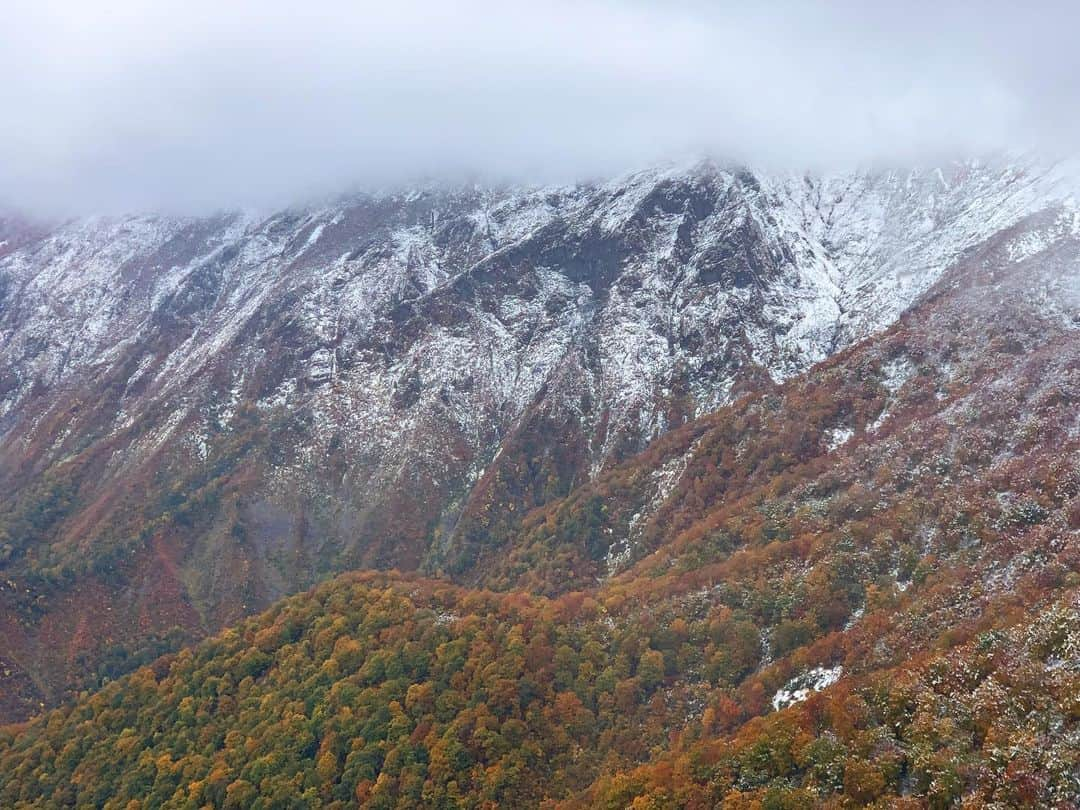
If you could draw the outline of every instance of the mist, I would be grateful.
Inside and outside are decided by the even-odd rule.
[[[290,2],[47,2],[7,3],[0,35],[0,110],[0,203],[29,211],[64,214],[152,209],[193,213],[234,206],[277,205],[342,190],[380,188],[424,180],[479,178],[494,182],[570,182],[694,155],[787,168],[829,169],[879,163],[903,165],[1016,148],[1071,152],[1080,140],[1080,57],[1073,41],[1080,14],[1065,3],[909,3],[905,4],[827,3],[577,2]]]

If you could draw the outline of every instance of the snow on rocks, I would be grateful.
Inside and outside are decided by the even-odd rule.
[[[311,434],[294,458],[315,459],[331,443],[367,466],[362,476],[371,499],[411,468],[444,482],[490,463],[504,439],[533,407],[573,417],[587,436],[583,475],[594,475],[665,430],[672,412],[693,416],[726,404],[741,382],[765,374],[782,381],[891,322],[971,246],[1062,198],[1069,176],[1059,168],[1011,158],[923,170],[858,172],[828,176],[778,175],[700,164],[665,166],[598,183],[542,188],[417,189],[410,193],[354,196],[266,216],[248,212],[197,219],[145,216],[90,218],[60,225],[0,256],[0,444],[10,435],[31,442],[44,397],[116,381],[108,422],[115,427],[149,419],[140,432],[165,440],[181,427],[162,414],[214,414],[224,427],[248,399],[260,410],[309,413]],[[1047,242],[1044,236],[1016,232],[1006,254],[1022,260]],[[914,368],[900,358],[883,368],[883,386],[895,395]],[[1038,226],[1065,239],[1078,230],[1075,212]],[[827,439],[834,450],[851,438],[850,427],[838,426]],[[136,449],[148,453],[160,446],[147,438]]]
[[[774,710],[779,710],[793,704],[804,701],[808,698],[811,693],[820,691],[837,682],[841,676],[843,670],[842,666],[838,665],[830,668],[818,666],[789,680],[785,686],[778,690],[772,699],[771,704]]]
[[[831,429],[826,432],[826,445],[831,453],[838,449],[849,441],[854,435],[854,430],[848,426],[838,426]]]

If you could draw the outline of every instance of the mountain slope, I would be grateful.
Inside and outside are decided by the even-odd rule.
[[[1080,236],[1075,209],[1066,204],[1024,218],[967,251],[894,325],[811,369],[672,430],[648,448],[528,514],[500,546],[479,555],[475,577],[527,589],[496,594],[391,574],[347,574],[197,647],[172,656],[0,737],[0,798],[15,807],[144,800],[149,806],[268,806],[298,794],[308,805],[658,807],[1031,805],[1070,808],[1080,799],[1077,696],[1080,656]]]
[[[0,533],[4,711],[13,717],[127,669],[184,639],[205,634],[343,569],[365,566],[441,571],[467,582],[522,583],[549,564],[545,559],[505,574],[502,548],[518,560],[523,516],[596,482],[666,431],[749,392],[767,389],[891,322],[958,258],[1069,192],[1061,169],[995,161],[920,172],[875,172],[828,178],[778,177],[711,166],[653,170],[606,183],[542,190],[471,189],[349,198],[318,208],[260,216],[233,213],[198,221],[143,217],[78,221],[53,228],[4,220],[0,251]]]

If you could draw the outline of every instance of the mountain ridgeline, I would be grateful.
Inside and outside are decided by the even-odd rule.
[[[194,220],[142,217],[43,224],[0,222],[0,707],[11,722],[63,705],[0,733],[0,804],[16,807],[623,807],[1072,806],[1080,795],[1080,218],[1065,167],[990,160],[929,170],[786,177],[701,163],[568,188],[440,190],[346,198],[321,208]]]

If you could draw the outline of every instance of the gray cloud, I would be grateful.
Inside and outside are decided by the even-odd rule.
[[[348,187],[394,184],[426,176],[458,178],[477,171],[493,179],[562,180],[613,172],[656,160],[703,152],[733,160],[809,168],[872,162],[907,162],[1016,146],[1070,150],[1080,134],[1080,57],[1073,41],[1080,15],[1064,3],[816,3],[594,2],[485,0],[368,2],[201,0],[93,4],[72,0],[14,0],[0,21],[0,110],[0,201],[52,212],[161,208],[184,210],[283,202]]]

